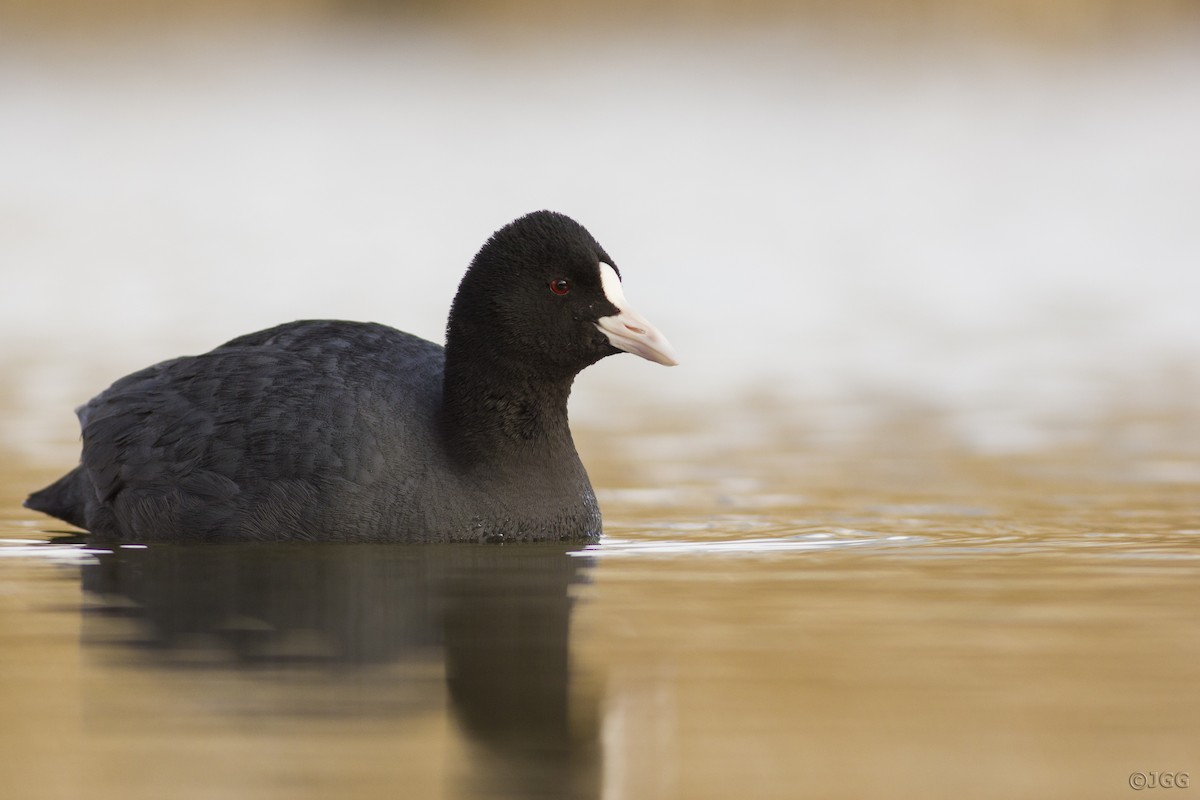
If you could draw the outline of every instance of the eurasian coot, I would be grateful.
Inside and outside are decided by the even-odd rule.
[[[615,262],[583,227],[564,215],[540,210],[510,223],[488,239],[463,277],[449,315],[445,348],[381,324],[338,321],[297,321],[234,339],[205,354],[169,360],[124,377],[78,410],[83,442],[80,465],[52,485],[30,496],[25,505],[115,540],[301,540],[446,541],[595,540],[601,533],[600,511],[568,428],[567,399],[575,375],[602,358],[624,350],[668,366],[677,363],[671,346],[655,328],[627,305]]]

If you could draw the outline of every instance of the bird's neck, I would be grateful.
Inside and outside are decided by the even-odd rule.
[[[444,436],[452,455],[470,464],[483,466],[502,453],[506,462],[524,470],[564,453],[576,456],[568,424],[567,404],[574,376],[556,379],[539,375],[525,365],[489,358],[477,352],[463,359],[449,343],[446,352],[443,392],[442,423]]]

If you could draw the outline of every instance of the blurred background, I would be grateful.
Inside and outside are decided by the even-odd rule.
[[[1197,781],[1200,534],[1200,3],[1180,0],[868,0],[619,2],[303,0],[299,2],[0,0],[0,780],[27,800],[72,797],[288,798],[373,797],[656,798],[1127,798],[1138,775],[1188,771]],[[671,337],[683,363],[670,371],[631,357],[609,358],[579,377],[572,400],[573,429],[605,515],[605,541],[589,549],[90,546],[53,539],[59,525],[18,505],[79,457],[73,408],[128,371],[292,318],[379,320],[440,342],[450,300],[469,260],[494,229],[539,207],[562,211],[585,223],[621,266],[629,301]]]
[[[1178,0],[748,2],[697,0],[652,3],[464,2],[14,2],[0,3],[0,369],[5,378],[3,432],[10,444],[45,454],[44,441],[76,436],[69,409],[131,369],[293,318],[334,317],[383,321],[440,342],[446,310],[465,265],[492,230],[533,208],[559,209],[587,225],[623,268],[629,299],[673,339],[684,365],[668,374],[631,359],[611,359],[581,379],[574,403],[576,424],[601,427],[641,406],[699,415],[736,414],[752,399],[798,404],[823,426],[857,425],[862,408],[933,410],[970,447],[1008,452],[1086,436],[1098,422],[1135,418],[1122,441],[1200,447],[1190,411],[1200,387],[1200,224],[1200,4]]]

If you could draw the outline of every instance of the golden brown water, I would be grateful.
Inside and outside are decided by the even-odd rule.
[[[0,752],[7,798],[288,797],[604,798],[1129,797],[1131,774],[1200,772],[1200,469],[1189,417],[1110,420],[1086,439],[1018,454],[982,454],[955,442],[933,414],[867,418],[838,435],[823,434],[785,406],[759,403],[718,414],[721,424],[682,419],[583,432],[579,440],[605,509],[607,539],[595,548],[346,546],[193,548],[161,546],[100,551],[52,540],[54,526],[17,507],[21,494],[54,473],[13,452],[0,459]]]

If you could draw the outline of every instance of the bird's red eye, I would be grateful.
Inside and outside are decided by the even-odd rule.
[[[550,287],[553,292],[558,295],[566,295],[570,290],[570,284],[568,280],[560,278],[550,281]]]

